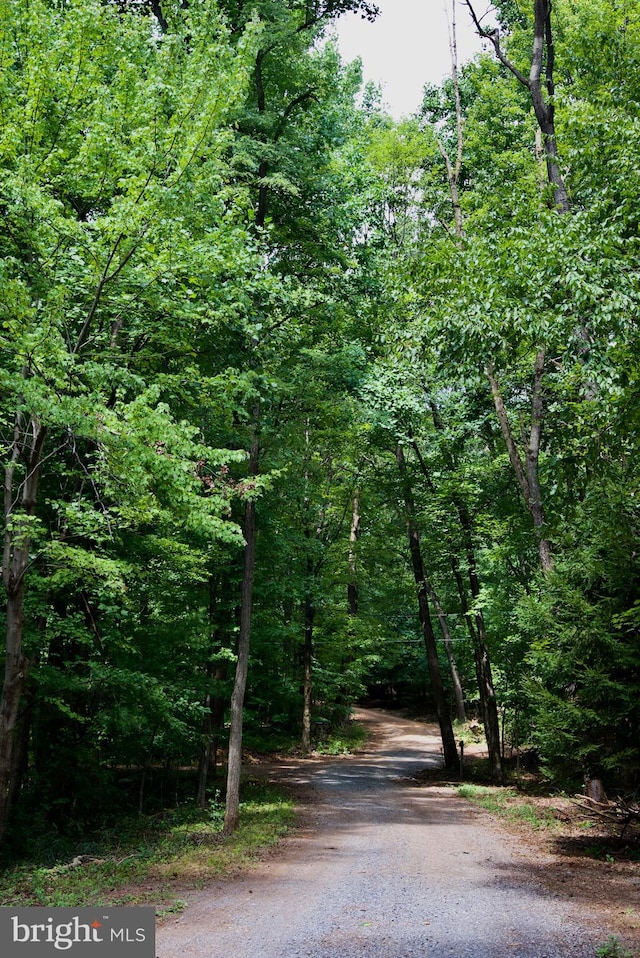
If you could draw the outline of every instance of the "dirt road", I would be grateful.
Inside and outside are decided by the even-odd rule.
[[[243,878],[216,884],[196,896],[183,914],[158,929],[158,958],[593,958],[607,933],[589,924],[589,916],[572,914],[569,905],[551,896],[535,881],[530,854],[469,804],[444,787],[419,788],[410,778],[425,762],[440,763],[440,744],[433,727],[365,710],[361,716],[373,730],[367,753],[344,758],[296,760],[273,771],[275,779],[313,792],[307,824],[266,861]]]

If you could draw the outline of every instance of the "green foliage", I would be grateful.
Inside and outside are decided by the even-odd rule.
[[[633,958],[632,952],[624,947],[616,936],[610,936],[608,940],[598,948],[597,952],[598,958]]]
[[[257,499],[260,531],[259,568],[279,570],[275,582],[259,577],[255,618],[255,678],[251,677],[246,726],[276,738],[299,727],[301,608],[309,596],[317,600],[317,709],[337,718],[362,687],[362,655],[344,617],[345,576],[337,571],[346,557],[348,530],[342,521],[357,479],[356,392],[368,361],[360,327],[372,274],[359,234],[364,206],[350,189],[366,119],[354,108],[360,69],[343,67],[333,46],[315,44],[325,23],[348,8],[373,16],[373,5],[352,0],[307,8],[281,3],[168,5],[160,23],[136,4],[113,5],[87,0],[58,5],[38,1],[2,7],[0,201],[6,228],[0,241],[1,435],[7,478],[19,492],[25,471],[16,449],[35,423],[47,430],[34,515],[12,505],[4,526],[10,550],[29,546],[35,557],[26,577],[24,650],[32,662],[22,722],[31,747],[23,756],[21,804],[39,807],[46,823],[68,833],[104,813],[112,800],[117,767],[142,777],[137,801],[143,811],[154,800],[151,782],[160,763],[197,762],[210,699],[226,699],[234,653],[242,539],[239,522],[245,502]],[[259,476],[245,475],[252,418],[260,405],[261,465]],[[300,470],[306,432],[314,439]]]
[[[6,292],[0,304],[2,406],[0,424],[9,508],[5,513],[5,548],[31,547],[34,562],[26,577],[24,649],[32,663],[25,718],[34,742],[23,785],[38,791],[51,821],[97,813],[111,794],[109,765],[195,752],[204,695],[191,675],[206,656],[206,606],[200,593],[212,562],[233,555],[243,543],[231,510],[244,489],[231,481],[230,468],[244,463],[244,451],[221,449],[222,426],[232,415],[233,394],[214,404],[205,401],[215,370],[193,358],[206,355],[216,330],[228,324],[231,299],[236,323],[245,316],[241,293],[260,275],[259,254],[243,223],[248,198],[229,181],[226,156],[231,138],[230,117],[243,99],[260,29],[251,24],[235,43],[211,4],[196,2],[173,18],[171,32],[161,39],[149,17],[90,0],[54,5],[37,2],[4,5],[1,31],[3,136],[0,146],[0,199],[7,227],[0,242],[0,263]],[[18,451],[32,423],[46,430],[36,515],[26,517],[17,507],[24,470]]]
[[[396,324],[392,358],[375,380],[375,401],[386,406],[386,423],[419,445],[432,482],[423,495],[424,522],[437,523],[433,502],[455,494],[464,499],[474,524],[476,553],[483,584],[478,602],[489,630],[497,691],[518,745],[534,744],[550,777],[576,784],[585,772],[628,787],[638,782],[638,699],[636,455],[635,361],[638,296],[634,213],[626,185],[635,181],[637,98],[612,92],[635,83],[638,59],[632,49],[639,11],[635,4],[623,15],[616,4],[558,3],[552,8],[556,45],[556,119],[560,152],[565,162],[574,207],[566,217],[548,208],[543,167],[536,161],[533,119],[527,92],[501,66],[485,56],[463,69],[459,86],[464,122],[464,149],[460,183],[465,235],[457,245],[442,231],[451,209],[442,167],[433,164],[424,180],[427,205],[421,254],[397,263],[398,282],[407,286],[405,316]],[[553,574],[539,578],[531,538],[492,411],[484,367],[493,364],[515,444],[523,439],[523,462],[531,424],[533,357],[543,344],[547,356],[542,390],[543,430],[538,468],[547,528],[556,555]],[[531,9],[519,4],[499,4],[503,49],[522,70],[531,49]],[[422,113],[434,134],[451,149],[455,141],[454,91],[449,81],[440,89],[427,89]],[[425,396],[443,408],[446,432],[437,447],[419,412]],[[455,543],[450,530],[446,550],[435,542],[432,575],[445,573],[440,556]],[[586,48],[597,41],[597,53]]]
[[[183,904],[176,896],[175,887],[198,887],[207,880],[223,877],[239,867],[249,867],[256,862],[262,850],[278,841],[287,831],[293,819],[292,802],[276,790],[250,781],[243,786],[240,828],[230,840],[221,841],[222,820],[218,804],[199,812],[189,803],[163,815],[118,820],[117,826],[96,831],[90,838],[64,839],[31,833],[27,847],[29,860],[5,869],[0,882],[0,899],[3,905],[66,907],[90,904],[143,904],[153,901],[162,913],[181,910]]]
[[[367,732],[364,726],[355,721],[349,721],[348,724],[344,724],[342,728],[334,732],[330,732],[324,741],[319,741],[316,748],[319,754],[336,755],[349,754],[361,748],[366,743],[367,737]]]
[[[504,819],[512,824],[524,823],[536,829],[545,828],[552,828],[558,825],[553,813],[553,809],[542,809],[523,800],[516,792],[510,789],[499,789],[471,784],[463,784],[456,789],[458,795],[479,805],[484,809]]]
[[[552,209],[528,91],[488,55],[459,71],[464,144],[458,186],[465,235],[452,233],[453,211],[442,148],[455,155],[458,133],[453,82],[426,89],[421,115],[394,125],[368,90],[359,109],[360,66],[343,66],[334,45],[321,43],[324,26],[348,8],[372,17],[374,5],[353,0],[306,5],[273,1],[167,4],[165,24],[134,3],[0,1],[0,212],[0,454],[9,491],[4,533],[9,556],[26,549],[24,651],[31,665],[15,737],[25,736],[20,802],[62,835],[107,812],[122,766],[143,786],[131,800],[145,810],[154,803],[153,780],[160,765],[196,764],[212,736],[224,748],[224,719],[235,658],[245,505],[256,502],[256,576],[245,722],[252,747],[281,749],[301,734],[305,655],[312,650],[312,726],[336,730],[360,695],[393,696],[424,710],[429,701],[413,579],[407,567],[404,510],[394,451],[403,444],[428,576],[451,638],[468,707],[477,704],[477,641],[481,626],[506,734],[514,748],[534,746],[549,777],[575,784],[585,772],[629,788],[639,781],[638,400],[638,3],[554,3],[557,139],[573,207],[566,216]],[[536,467],[554,569],[540,576],[536,534],[512,471],[485,371],[490,363],[525,467],[534,414],[533,360],[544,345],[540,454]],[[498,3],[503,49],[526,73],[531,51],[531,5]],[[44,429],[36,503],[21,503],[30,438]],[[258,474],[246,474],[254,428],[259,442]],[[358,501],[359,534],[350,528]]]

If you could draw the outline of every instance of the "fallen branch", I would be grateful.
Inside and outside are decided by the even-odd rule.
[[[640,802],[635,795],[630,798],[618,797],[614,799],[599,802],[584,796],[577,796],[571,801],[574,805],[588,813],[589,817],[595,817],[615,826],[621,827],[620,838],[623,838],[628,826],[635,824],[640,824]]]

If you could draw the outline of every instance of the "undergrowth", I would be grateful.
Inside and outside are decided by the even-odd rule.
[[[596,955],[600,958],[633,958],[632,952],[623,947],[616,936],[612,936],[597,950]]]
[[[313,750],[319,754],[328,755],[349,754],[363,745],[368,735],[366,727],[362,724],[348,718],[335,724],[321,718],[314,722],[312,741]],[[276,731],[270,728],[249,730],[244,737],[244,745],[247,750],[261,756],[276,754],[301,754],[299,733]]]
[[[513,789],[477,785],[466,783],[457,787],[457,793],[462,797],[470,800],[486,810],[503,818],[512,823],[524,822],[535,828],[552,828],[558,826],[553,809],[543,809],[526,801],[520,794]]]
[[[287,831],[293,817],[293,803],[278,791],[259,783],[249,782],[243,788],[239,829],[230,837],[222,838],[223,806],[214,800],[205,811],[186,805],[155,816],[138,816],[122,821],[118,829],[97,830],[71,845],[68,841],[52,842],[58,853],[52,855],[51,842],[33,846],[29,860],[14,863],[0,874],[0,905],[24,905],[77,907],[95,905],[156,904],[161,912],[178,910],[182,904],[178,896],[181,889],[199,887],[208,880],[228,874],[257,860],[261,850],[276,843]]]
[[[366,727],[360,723],[351,720],[349,723],[338,729],[329,733],[326,739],[317,743],[316,750],[319,754],[333,755],[349,754],[364,745],[368,735]]]

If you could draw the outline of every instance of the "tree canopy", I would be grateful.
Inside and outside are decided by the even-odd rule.
[[[392,122],[371,87],[363,93],[360,63],[346,64],[323,32],[348,9],[373,19],[376,5],[358,0],[315,2],[0,0],[0,446],[4,478],[2,621],[7,643],[0,717],[0,836],[18,834],[22,815],[62,828],[69,814],[90,822],[117,806],[123,769],[136,770],[140,811],[150,804],[152,769],[199,767],[193,801],[206,802],[219,756],[229,759],[229,829],[243,744],[299,740],[305,751],[365,696],[438,714],[447,764],[457,762],[451,719],[475,715],[484,723],[494,781],[524,748],[534,750],[550,780],[575,787],[587,776],[618,790],[637,788],[640,774],[639,408],[637,207],[640,2],[496,3],[499,29],[483,32],[488,50],[425,92],[420,112]]]

